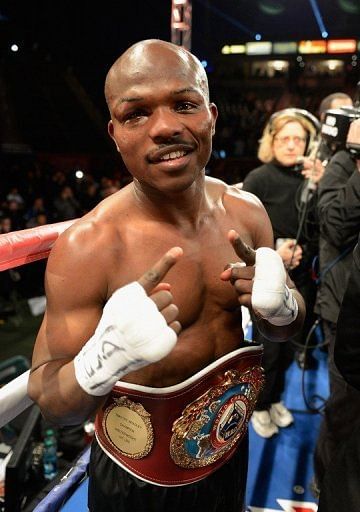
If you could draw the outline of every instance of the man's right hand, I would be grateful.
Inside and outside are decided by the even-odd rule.
[[[138,280],[116,290],[104,307],[102,316],[94,334],[83,347],[74,360],[75,374],[77,380],[82,389],[91,395],[98,396],[106,395],[112,388],[116,381],[124,375],[163,358],[172,350],[176,343],[178,334],[182,328],[177,320],[178,308],[173,302],[169,284],[161,282],[167,273],[182,255],[182,248],[174,247],[165,253],[152,268],[143,274]]]

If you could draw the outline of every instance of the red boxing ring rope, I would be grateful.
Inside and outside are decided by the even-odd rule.
[[[72,220],[56,223],[23,230],[16,231],[0,235],[0,271],[9,269],[45,258],[47,258],[54,243],[61,233],[67,229],[70,225],[74,223],[76,219]]]
[[[0,271],[2,271],[39,260],[48,257],[51,249],[54,243],[61,233],[73,224],[75,220],[66,221],[8,233],[0,235]],[[29,375],[29,371],[27,371],[0,389],[0,428],[14,418],[33,403],[27,393],[27,386]]]

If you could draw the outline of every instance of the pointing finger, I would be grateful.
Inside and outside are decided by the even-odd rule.
[[[161,282],[168,272],[174,265],[183,254],[183,250],[179,247],[173,247],[168,251],[156,262],[154,266],[143,274],[137,281],[142,285],[148,295],[160,282]]]
[[[234,230],[229,230],[228,237],[236,253],[247,265],[251,266],[255,264],[255,251],[242,240],[238,233]]]

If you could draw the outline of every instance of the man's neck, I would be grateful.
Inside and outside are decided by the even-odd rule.
[[[207,214],[211,208],[212,201],[208,196],[205,186],[205,176],[200,176],[198,180],[194,181],[192,185],[184,190],[163,191],[149,187],[134,180],[133,185],[133,191],[137,207],[145,213],[147,217],[152,217],[161,221],[181,226],[186,225],[191,225],[195,228],[201,224],[203,216]]]

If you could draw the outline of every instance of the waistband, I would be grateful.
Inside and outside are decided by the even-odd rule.
[[[105,453],[118,465],[141,480],[161,486],[178,486],[193,483],[209,475],[229,460],[245,435],[250,417],[255,407],[258,395],[264,384],[263,370],[260,365],[263,349],[261,344],[249,343],[243,347],[225,355],[181,383],[169,387],[155,388],[118,381],[109,396],[103,408],[98,412],[95,422],[95,430],[97,441]]]

